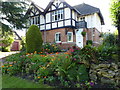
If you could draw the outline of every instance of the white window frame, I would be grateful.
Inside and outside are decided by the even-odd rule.
[[[61,38],[61,34],[62,33],[59,32],[55,33],[55,41],[56,43],[60,43],[61,41],[62,40],[56,41],[57,40],[57,36],[56,35],[59,34],[60,34],[60,40]]]
[[[36,16],[35,19],[36,20],[35,24],[39,25],[40,22],[39,17],[40,16]]]
[[[67,32],[67,42],[73,42],[73,33],[74,32]],[[71,41],[68,40],[68,33],[70,33],[72,36],[71,37]]]
[[[52,14],[52,21],[64,20],[63,19],[63,9],[59,9],[61,10],[53,11]],[[57,18],[56,20],[54,19]],[[59,18],[59,16],[60,16],[60,17]]]

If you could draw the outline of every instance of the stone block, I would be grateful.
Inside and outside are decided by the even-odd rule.
[[[106,84],[115,84],[115,80],[113,79],[111,79],[103,77],[101,79],[101,83]]]

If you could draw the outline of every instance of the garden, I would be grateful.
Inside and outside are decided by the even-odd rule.
[[[75,46],[73,46],[66,52],[61,52],[61,50],[58,45],[54,44],[49,44],[49,43],[42,45],[42,41],[40,37],[40,42],[38,42],[38,39],[35,39],[39,36],[34,33],[39,33],[39,29],[34,25],[32,25],[29,29],[26,35],[26,50],[22,51],[21,52],[7,57],[3,66],[2,67],[2,74],[5,78],[6,75],[10,76],[19,77],[23,79],[32,81],[40,85],[47,85],[51,87],[58,88],[116,88],[118,89],[120,85],[120,72],[119,74],[120,68],[120,62],[118,59],[116,40],[116,36],[112,34],[106,35],[104,41],[103,39],[103,44],[97,47],[93,47],[90,43],[83,48],[82,49]],[[32,31],[36,36],[33,35],[33,38],[31,35],[33,34]],[[36,44],[32,42],[37,42],[37,44]],[[41,38],[41,33],[40,36]]]

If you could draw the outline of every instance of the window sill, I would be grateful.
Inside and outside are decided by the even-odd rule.
[[[66,42],[72,43],[74,41],[68,41]]]
[[[61,41],[56,41],[56,43],[61,43]]]

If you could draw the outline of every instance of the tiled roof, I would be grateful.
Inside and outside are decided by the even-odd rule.
[[[100,11],[99,8],[94,7],[84,3],[82,4],[80,4],[72,7],[76,8],[82,15],[85,15],[95,13]]]
[[[82,4],[81,4],[74,6],[73,7],[78,10],[81,14],[82,15],[87,15],[91,14],[98,13],[99,16],[101,20],[102,25],[104,25],[104,20],[99,8],[94,7],[90,5],[84,3]]]

